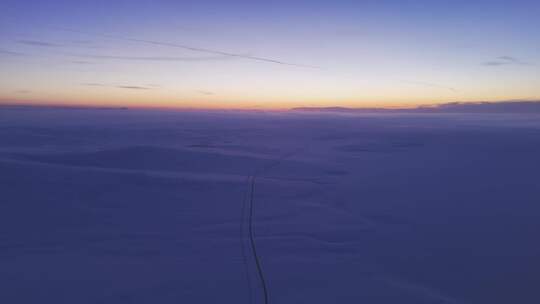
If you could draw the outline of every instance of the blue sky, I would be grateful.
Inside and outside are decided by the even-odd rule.
[[[36,103],[239,108],[284,108],[296,106],[407,106],[455,101],[506,100],[540,99],[540,5],[538,1],[177,1],[170,0],[139,1],[46,1],[4,0],[0,5],[0,98],[5,103]]]

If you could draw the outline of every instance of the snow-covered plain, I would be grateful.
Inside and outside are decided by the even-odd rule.
[[[0,303],[239,303],[264,303],[263,291],[249,237],[250,177],[254,176],[252,231],[268,294],[268,303],[368,303],[372,304],[473,303],[540,303],[540,241],[540,117],[531,115],[475,114],[411,114],[351,115],[331,114],[199,112],[25,108],[0,108]]]

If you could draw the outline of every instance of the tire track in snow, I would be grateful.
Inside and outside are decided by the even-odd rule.
[[[251,304],[253,300],[252,293],[252,286],[249,271],[249,265],[247,255],[245,254],[244,235],[244,223],[246,222],[245,217],[246,201],[248,202],[247,227],[251,252],[254,259],[258,277],[263,291],[263,304],[269,304],[269,292],[260,257],[258,253],[255,239],[255,235],[253,227],[254,217],[254,201],[255,185],[257,177],[281,164],[282,161],[306,149],[306,147],[285,154],[279,157],[267,165],[256,170],[254,174],[247,177],[248,188],[247,193],[249,193],[249,199],[247,199],[245,194],[242,206],[241,233],[242,255],[246,270],[249,292],[249,300]]]

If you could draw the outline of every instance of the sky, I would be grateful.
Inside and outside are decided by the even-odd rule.
[[[362,1],[274,1],[88,0],[1,0],[0,5],[0,104],[44,104],[151,107],[281,109],[306,106],[401,107],[462,101],[540,100],[540,1],[483,1],[394,0]]]

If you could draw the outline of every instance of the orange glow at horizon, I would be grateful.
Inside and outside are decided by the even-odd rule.
[[[105,107],[150,108],[191,109],[208,109],[225,110],[229,109],[248,110],[286,110],[298,107],[337,107],[360,108],[412,108],[420,106],[434,105],[452,102],[482,102],[486,101],[493,102],[512,100],[505,97],[488,100],[481,98],[466,100],[457,99],[453,100],[445,99],[425,99],[413,101],[407,100],[403,98],[395,100],[379,101],[364,101],[360,98],[356,100],[352,99],[346,99],[330,101],[315,98],[302,101],[288,101],[283,99],[273,100],[262,100],[256,101],[239,99],[236,101],[232,98],[228,99],[222,98],[216,99],[190,98],[164,98],[160,100],[146,97],[132,98],[125,98],[97,99],[87,98],[69,99],[63,98],[33,99],[25,98],[10,97],[6,98],[0,98],[0,105],[58,106]],[[518,99],[521,100],[540,100],[539,98]]]

